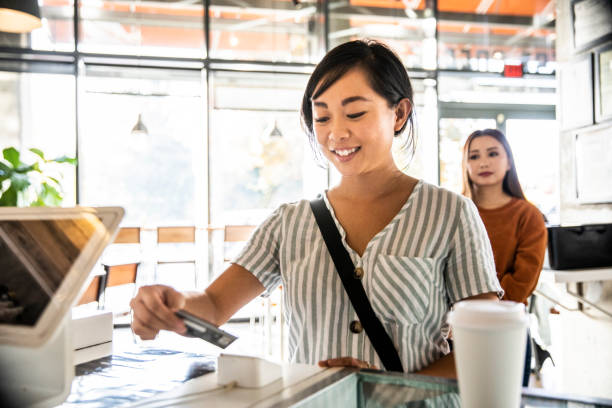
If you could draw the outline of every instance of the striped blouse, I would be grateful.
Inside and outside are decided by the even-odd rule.
[[[325,200],[355,266],[362,267],[365,272],[362,282],[373,308],[398,350],[404,369],[410,372],[424,368],[448,352],[446,315],[452,303],[467,297],[488,292],[503,293],[496,276],[492,250],[484,227],[474,204],[468,199],[420,180],[409,198],[391,222],[370,241],[361,258],[346,242],[346,234],[336,217],[325,194]],[[351,356],[383,368],[383,366],[364,331],[356,334],[350,330],[350,323],[358,319],[333,264],[307,200],[281,206],[259,226],[234,262],[254,274],[269,292],[282,283],[284,312],[289,331],[288,339],[290,362],[314,364],[323,359]]]

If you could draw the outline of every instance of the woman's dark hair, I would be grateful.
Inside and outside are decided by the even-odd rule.
[[[401,135],[410,121],[410,129],[402,148],[408,150],[412,154],[415,148],[413,91],[409,77],[399,57],[387,46],[374,40],[356,40],[341,44],[329,51],[316,67],[309,80],[302,100],[301,113],[302,125],[315,152],[319,151],[313,128],[312,100],[319,96],[350,70],[359,68],[364,71],[372,89],[378,94],[387,100],[389,107],[393,107],[400,101],[405,98],[409,99],[411,110],[408,118],[400,130],[395,132],[395,136]]]
[[[517,173],[513,156],[510,146],[504,134],[500,131],[496,129],[486,129],[482,130],[477,130],[470,134],[464,145],[463,152],[462,168],[463,182],[462,194],[473,199],[473,185],[472,181],[469,177],[467,169],[467,163],[471,142],[476,138],[483,136],[490,136],[497,140],[504,148],[509,162],[510,168],[505,174],[502,185],[503,191],[510,196],[525,200],[526,199],[518,179]]]

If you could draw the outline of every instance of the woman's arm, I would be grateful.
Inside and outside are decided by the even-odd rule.
[[[513,262],[513,272],[504,274],[501,279],[500,283],[505,292],[504,299],[525,303],[535,288],[537,284],[544,260],[547,241],[547,232],[543,217],[537,208],[533,207],[527,215],[519,229],[518,243]]]
[[[236,264],[231,264],[204,292],[196,295],[188,295],[186,301],[185,310],[203,318],[218,326],[227,322],[232,315],[254,298],[262,293],[265,289],[258,279],[251,273],[241,266]]]
[[[451,352],[420,371],[414,372],[418,374],[441,377],[453,379],[457,378],[454,359],[454,353]],[[462,300],[481,299],[498,300],[498,295],[494,292],[489,292],[469,297]]]
[[[240,308],[258,295],[263,292],[264,288],[257,278],[241,266],[232,263],[203,293],[181,293],[168,286],[158,285],[141,287],[130,303],[133,315],[132,322],[132,331],[144,340],[155,338],[160,330],[168,330],[183,334],[186,330],[182,320],[175,315],[176,310],[183,309],[218,326],[226,322]]]

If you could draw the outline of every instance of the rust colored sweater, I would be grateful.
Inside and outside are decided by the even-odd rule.
[[[487,231],[492,246],[498,278],[505,293],[503,299],[526,303],[527,299],[535,289],[543,264],[547,242],[547,232],[543,216],[535,206],[525,200],[513,198],[510,202],[501,207],[493,209],[485,209],[477,207]]]

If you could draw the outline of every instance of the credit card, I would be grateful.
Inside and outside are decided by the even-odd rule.
[[[220,329],[212,324],[183,310],[180,310],[175,313],[178,317],[182,318],[185,325],[187,327],[187,331],[186,335],[192,337],[197,337],[217,346],[224,349],[234,341],[238,338],[237,337]]]

